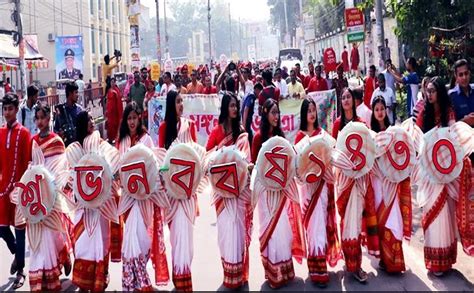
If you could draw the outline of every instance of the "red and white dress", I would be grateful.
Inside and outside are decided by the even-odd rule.
[[[259,230],[260,250],[263,265],[265,272],[265,276],[271,288],[277,288],[282,286],[293,280],[295,276],[292,258],[293,256],[300,264],[306,252],[301,213],[296,182],[293,178],[287,180],[286,187],[281,190],[275,190],[267,189],[261,181],[264,174],[257,175],[258,171],[254,168],[255,176],[253,190],[254,196],[258,198],[257,205],[260,226]],[[260,152],[263,142],[259,131],[253,139],[252,148],[252,156],[257,162],[259,156],[265,156]]]
[[[338,260],[342,258],[337,230],[334,191],[334,176],[332,171],[332,167],[329,165],[322,169],[318,181],[311,183],[305,182],[299,185],[299,192],[301,200],[303,223],[306,234],[308,253],[307,260],[310,278],[313,282],[324,283],[329,283],[329,275],[327,269],[327,263],[332,267],[336,265]],[[302,131],[298,131],[295,140],[295,146],[308,135]],[[322,134],[329,136],[323,129],[319,128],[309,135],[312,137]]]
[[[69,255],[72,249],[67,233],[62,231],[66,231],[66,223],[63,221],[69,221],[69,218],[61,212],[55,211],[55,216],[60,216],[59,220],[47,222],[54,223],[55,227],[49,227],[42,224],[39,245],[30,251],[29,274],[30,290],[36,292],[45,291],[58,291],[62,288],[59,279],[63,265],[71,262]],[[47,137],[41,138],[38,133],[33,139],[42,151],[44,158],[44,166],[55,176],[66,169],[65,145],[60,137],[54,133],[50,133]],[[66,198],[58,192],[56,200],[60,200],[60,196],[66,202]],[[26,230],[30,229],[28,222]]]
[[[69,163],[73,171],[73,187],[77,207],[73,220],[74,227],[73,232],[74,253],[75,257],[72,282],[82,290],[104,291],[108,284],[108,271],[111,235],[110,230],[110,222],[118,222],[117,202],[113,196],[113,176],[118,168],[119,158],[118,151],[107,142],[102,140],[98,130],[84,139],[83,145],[76,141],[67,147],[66,152]],[[85,170],[90,167],[100,167],[101,171]]]
[[[380,253],[379,248],[378,228],[374,193],[369,174],[373,166],[375,155],[375,143],[367,127],[362,122],[350,122],[339,132],[337,128],[333,128],[333,136],[337,137],[337,143],[336,148],[339,153],[335,161],[337,165],[336,186],[336,190],[337,198],[336,205],[341,218],[341,244],[346,265],[347,272],[356,272],[361,269],[362,255],[362,250],[361,245],[366,245],[370,255],[379,256]]]
[[[471,164],[469,156],[474,150],[473,132],[471,127],[462,122],[458,122],[448,127],[435,127],[424,135],[424,144],[420,151],[419,162],[415,168],[414,177],[415,182],[418,186],[417,197],[417,202],[423,209],[422,225],[424,233],[424,255],[426,268],[432,273],[440,273],[448,271],[456,261],[457,255],[457,237],[456,232],[458,228],[464,250],[468,255],[473,255],[472,237],[469,241],[469,233],[473,232],[466,230],[468,222],[466,212],[469,208],[467,205],[472,182]]]
[[[155,230],[159,231],[163,231],[163,221],[153,222],[154,213],[162,213],[162,208],[155,204],[155,201],[162,205],[167,203],[166,197],[157,190],[149,190],[153,195],[140,200],[136,198],[146,195],[142,195],[132,197],[127,189],[130,182],[121,182],[123,186],[122,195],[119,202],[119,214],[124,216],[124,233],[122,248],[122,259],[123,265],[122,286],[123,290],[129,291],[138,290],[152,290],[152,283],[146,269],[147,264],[152,252],[160,251],[160,246],[163,250],[161,255],[164,259],[166,271],[165,270],[166,278],[159,281],[164,284],[169,278],[167,269],[166,256],[164,249],[163,237],[159,238],[160,242],[152,241]],[[153,147],[153,142],[150,136],[145,133],[141,138],[131,138],[128,136],[122,140],[118,146],[122,160],[132,160],[135,159],[126,157],[126,153],[131,147],[140,144],[150,149],[150,154]],[[141,171],[145,174],[140,174],[142,180],[147,180],[146,185],[149,185],[146,171]],[[152,244],[157,245],[158,248],[152,250]],[[144,191],[141,189],[137,188],[138,193]],[[133,184],[140,184],[136,180]],[[122,164],[131,163],[127,161]],[[144,159],[140,156],[139,160]],[[151,162],[142,162],[146,164]]]
[[[198,212],[197,199],[197,195],[193,194],[190,199],[179,200],[169,195],[169,198],[171,207],[165,212],[165,221],[168,223],[170,231],[170,238],[172,250],[172,262],[173,266],[172,279],[177,291],[192,291],[192,282],[191,267],[194,247],[193,242],[193,225]],[[180,118],[178,125],[178,133],[174,143],[181,143],[196,142],[196,130],[194,122],[184,118]],[[166,133],[166,123],[161,123],[159,130],[159,147],[164,148]],[[171,191],[167,189],[166,192],[168,193]]]
[[[411,236],[412,220],[412,207],[411,184],[410,176],[416,160],[415,143],[410,134],[400,127],[396,126],[392,126],[385,131],[380,132],[376,134],[377,151],[378,157],[370,174],[375,198],[375,206],[377,210],[377,216],[380,247],[380,257],[386,271],[390,273],[400,273],[406,270],[405,266],[402,242],[403,239],[410,240]]]
[[[238,288],[248,281],[249,273],[249,249],[252,228],[253,206],[249,184],[249,179],[243,190],[239,188],[239,196],[231,198],[223,196],[220,189],[214,187],[213,199],[212,201],[215,206],[217,215],[217,221],[218,241],[224,273],[224,280],[223,284],[228,288]],[[241,133],[235,142],[231,134],[225,136],[223,126],[217,125],[210,134],[206,149],[210,151],[217,147],[218,150],[230,146],[235,145],[237,150],[241,152],[247,162],[250,163],[250,148],[247,133]],[[241,179],[241,174],[235,174]]]

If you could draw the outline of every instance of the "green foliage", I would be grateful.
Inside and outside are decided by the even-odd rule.
[[[400,89],[396,91],[396,98],[397,102],[396,113],[396,117],[399,117],[401,122],[407,119],[408,118],[407,107],[407,96],[406,92],[402,89]]]
[[[332,32],[344,24],[344,7],[345,9],[344,1],[338,0],[307,0],[305,6],[304,11],[313,15],[313,18],[315,22],[316,36],[324,35],[326,33]]]
[[[295,28],[299,25],[299,5],[298,1],[290,0],[267,0],[267,3],[270,8],[270,23],[273,32],[280,31],[281,42],[283,41],[286,33],[286,28],[285,15],[284,2],[286,1],[287,10],[288,26],[289,33],[291,37],[295,37],[296,32]]]
[[[428,41],[431,27],[438,27],[451,29],[473,21],[474,1],[470,0],[389,0],[389,4],[393,9],[394,15],[397,21],[397,27],[394,31],[401,41],[407,43],[411,48],[414,56],[428,56]]]

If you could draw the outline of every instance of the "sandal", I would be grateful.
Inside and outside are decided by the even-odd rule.
[[[15,257],[11,265],[10,270],[10,274],[13,275],[17,272],[17,262]]]
[[[357,272],[353,273],[354,278],[360,282],[361,283],[365,283],[367,281],[368,277],[367,273],[366,273],[361,267]]]
[[[18,272],[15,281],[13,283],[12,289],[16,290],[17,289],[21,288],[24,284],[26,276],[23,272]]]

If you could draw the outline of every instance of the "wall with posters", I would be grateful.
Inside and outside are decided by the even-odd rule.
[[[77,35],[75,36],[60,36],[56,37],[55,42],[55,49],[56,77],[58,79],[78,79],[80,74],[83,72],[83,59],[84,53],[83,44],[83,40],[81,35]]]
[[[194,121],[197,129],[198,143],[204,146],[214,126],[218,124],[218,117],[220,112],[221,96],[215,94],[211,95],[202,95],[183,95],[184,109],[184,116]],[[336,97],[335,90],[311,93],[307,95],[316,102],[318,111],[318,118],[322,128],[331,133],[333,123],[336,118]],[[300,109],[302,100],[298,99],[288,99],[280,101],[281,123],[282,130],[284,131],[288,140],[293,143],[300,124]],[[159,125],[164,121],[166,105],[166,98],[162,97],[158,97],[151,100],[148,105],[148,109],[149,133],[156,145],[158,139],[158,133]],[[260,118],[257,107],[254,113],[252,128],[255,133],[259,128],[260,122]]]

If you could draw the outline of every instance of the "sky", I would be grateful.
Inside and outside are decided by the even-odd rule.
[[[254,22],[264,21],[268,21],[270,17],[270,11],[267,5],[267,0],[225,0],[231,3],[232,18],[237,19],[240,17],[242,21],[248,20]],[[150,8],[150,18],[156,15],[155,5],[155,0],[141,0],[142,4]],[[184,2],[191,1],[205,1],[207,4],[207,0],[166,0],[170,3],[170,1],[180,1]],[[162,15],[163,3],[164,0],[159,0],[160,10],[160,16]],[[211,6],[213,1],[211,0]]]

